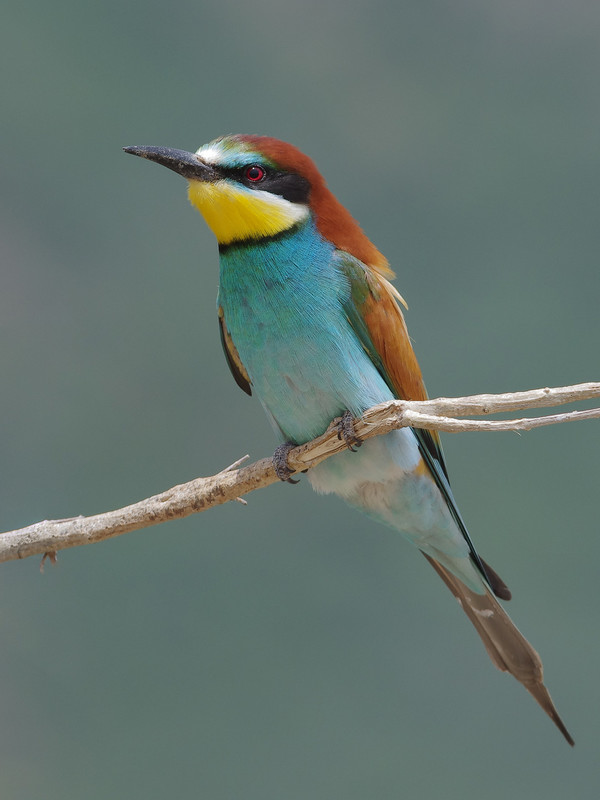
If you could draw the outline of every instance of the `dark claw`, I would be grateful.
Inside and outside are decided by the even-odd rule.
[[[338,424],[338,439],[344,441],[349,450],[353,452],[362,445],[363,441],[361,438],[356,435],[353,418],[353,416],[350,411],[346,410],[343,414],[339,423]]]
[[[287,442],[278,446],[275,451],[272,458],[274,469],[277,476],[280,480],[293,484],[299,483],[299,481],[291,478],[294,471],[290,470],[287,459],[289,452],[297,446],[294,442]]]

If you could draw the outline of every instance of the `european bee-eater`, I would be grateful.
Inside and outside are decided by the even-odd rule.
[[[394,399],[423,400],[428,397],[401,310],[402,297],[390,282],[393,275],[386,259],[370,241],[347,210],[333,196],[313,162],[293,146],[273,138],[251,135],[227,135],[201,147],[196,153],[160,147],[126,147],[126,152],[160,163],[187,179],[190,202],[200,211],[219,242],[220,262],[218,313],[221,338],[227,362],[239,387],[259,398],[282,443],[276,452],[275,465],[281,479],[288,479],[285,447],[320,436],[334,418],[341,417],[340,430],[350,449],[312,469],[307,476],[316,492],[338,494],[352,505],[398,531],[424,554],[470,618],[495,666],[510,673],[526,687],[572,746],[573,741],[559,716],[543,681],[541,659],[493,596],[510,600],[510,590],[475,550],[453,497],[438,435],[430,431],[406,428],[366,440],[357,451],[351,420],[371,406]]]

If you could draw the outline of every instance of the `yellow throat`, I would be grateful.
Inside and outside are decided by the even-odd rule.
[[[300,204],[295,204],[269,192],[237,186],[226,180],[210,182],[189,180],[188,199],[201,213],[221,245],[246,239],[258,239],[275,235],[291,227],[308,216],[308,208]]]

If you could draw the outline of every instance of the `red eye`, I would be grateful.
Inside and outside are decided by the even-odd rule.
[[[265,170],[261,167],[257,165],[252,165],[247,168],[245,172],[245,176],[249,181],[253,182],[257,182],[262,180],[265,176]]]

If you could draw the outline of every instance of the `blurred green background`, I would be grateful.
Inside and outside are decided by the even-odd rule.
[[[407,320],[432,396],[515,390],[598,379],[599,244],[600,4],[528,0],[249,2],[8,2],[0,29],[2,156],[0,160],[0,529],[118,507],[199,475],[213,474],[248,451],[254,459],[270,454],[276,444],[259,405],[236,388],[220,351],[215,312],[218,266],[216,242],[186,200],[185,183],[168,171],[122,154],[122,145],[157,144],[192,150],[223,132],[264,133],[291,141],[315,159],[335,192],[391,261],[410,306]],[[600,791],[598,531],[599,422],[514,434],[445,435],[445,448],[455,491],[478,548],[513,588],[512,615],[543,656],[548,686],[578,745],[572,752],[522,687],[493,669],[476,636],[433,570],[397,536],[307,486],[277,486],[196,517],[65,553],[40,576],[38,557],[0,567],[0,793],[3,800],[198,797],[214,800],[414,798],[598,798]]]

